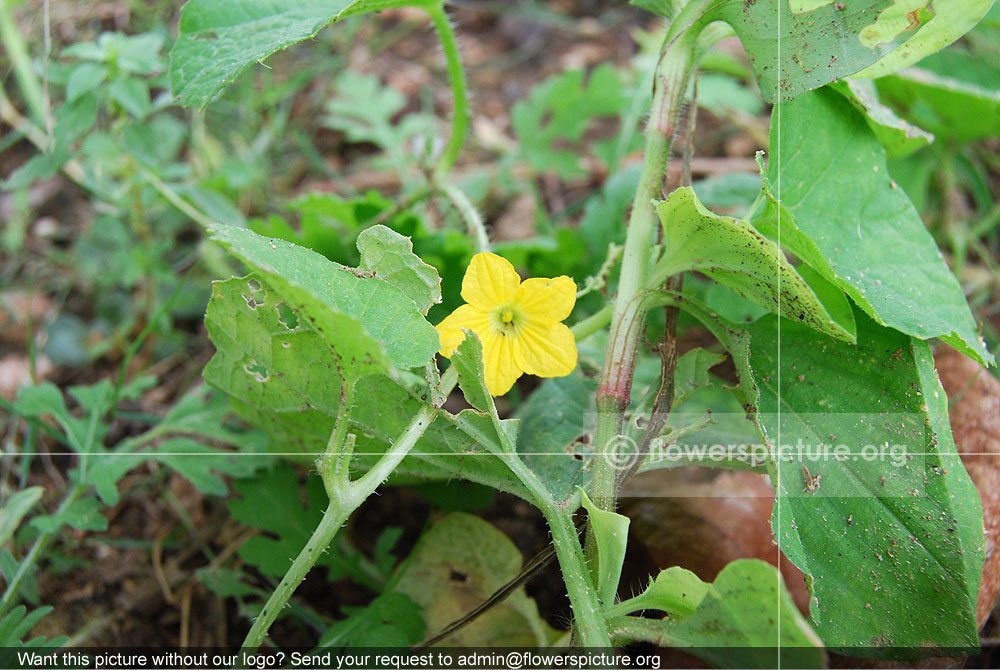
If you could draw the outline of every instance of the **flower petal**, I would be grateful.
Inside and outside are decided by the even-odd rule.
[[[475,331],[482,341],[489,329],[489,322],[488,315],[481,310],[471,305],[466,304],[459,307],[435,327],[438,331],[441,343],[440,354],[446,357],[450,357],[457,347],[465,338],[464,329]]]
[[[486,384],[491,394],[495,396],[501,396],[508,392],[516,381],[523,373],[517,364],[515,356],[516,344],[512,337],[499,333],[489,332],[483,340],[484,367]]]
[[[487,252],[480,252],[473,257],[463,279],[461,296],[468,303],[486,310],[514,301],[520,282],[520,278],[512,264],[500,256]]]
[[[524,311],[530,319],[546,324],[551,324],[561,321],[569,316],[575,304],[577,290],[577,286],[573,280],[565,275],[554,278],[533,278],[525,280],[520,286],[515,297],[515,301]]]
[[[518,334],[515,359],[518,365],[524,372],[541,377],[559,377],[569,375],[577,365],[577,350],[574,335],[566,325],[559,323],[548,326],[540,326],[534,323],[527,323]]]

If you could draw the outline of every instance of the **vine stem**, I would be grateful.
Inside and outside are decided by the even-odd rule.
[[[446,195],[459,212],[465,221],[470,234],[475,238],[478,251],[490,251],[490,244],[483,220],[479,212],[462,190],[450,182],[445,182],[438,185],[439,189]]]
[[[609,339],[596,400],[598,413],[597,444],[604,457],[596,459],[594,475],[590,491],[591,499],[602,509],[610,510],[615,507],[617,474],[613,458],[625,411],[629,402],[635,362],[647,308],[640,296],[646,288],[650,263],[650,255],[657,218],[653,203],[660,196],[672,142],[682,109],[683,98],[693,66],[697,31],[687,31],[670,42],[661,57],[654,78],[653,106],[646,134],[646,150],[640,180],[629,221],[618,291],[614,305]]]
[[[638,617],[620,617],[611,620],[610,629],[612,638],[621,645],[632,642],[647,642],[659,646],[683,646],[680,640],[675,639],[667,633],[666,628],[663,621]]]
[[[469,122],[467,84],[458,46],[453,28],[441,3],[430,4],[426,9],[438,34],[446,61],[449,79],[453,95],[453,115],[451,133],[447,144],[437,163],[434,173],[434,182],[441,182],[454,165],[463,145]]]
[[[562,504],[556,502],[548,488],[519,456],[515,441],[503,427],[495,406],[491,401],[490,414],[501,442],[501,451],[494,454],[505,461],[510,470],[526,487],[548,524],[553,540],[553,545],[573,611],[575,633],[583,646],[594,648],[610,648],[611,644],[606,620],[586,560],[572,516],[580,504],[579,494],[575,494]]]
[[[557,504],[545,486],[515,452],[506,455],[508,467],[525,485],[532,494],[550,529],[553,545],[570,601],[574,619],[574,626],[579,640],[584,647],[597,648],[611,648],[611,641],[607,623],[598,598],[571,513],[578,506],[579,498],[575,495],[564,505]]]
[[[345,482],[334,477],[324,482],[330,493],[330,502],[318,526],[266,603],[260,614],[254,622],[242,645],[243,649],[255,650],[260,646],[270,627],[300,584],[352,513],[389,476],[417,442],[439,411],[431,406],[424,406],[414,417],[408,426],[381,458],[365,475],[352,482]],[[334,439],[333,435],[344,435],[342,442],[351,439],[343,426],[347,423],[338,420],[333,430],[330,443],[321,459],[336,457],[336,452],[343,446]]]

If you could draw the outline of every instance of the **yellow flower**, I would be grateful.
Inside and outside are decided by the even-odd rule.
[[[465,329],[475,332],[482,342],[486,383],[491,394],[498,396],[505,394],[522,374],[526,373],[542,377],[556,377],[569,375],[577,364],[577,352],[575,339],[569,328],[560,322],[570,315],[575,303],[577,287],[570,277],[520,279],[510,261],[491,253],[483,252],[474,256],[464,276],[461,295],[467,304],[460,306],[437,326],[442,346],[440,354],[449,358],[465,337]]]

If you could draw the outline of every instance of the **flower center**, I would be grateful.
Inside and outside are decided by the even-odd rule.
[[[520,328],[522,318],[522,314],[516,305],[510,303],[496,308],[492,316],[493,326],[500,335],[510,337],[516,335]]]

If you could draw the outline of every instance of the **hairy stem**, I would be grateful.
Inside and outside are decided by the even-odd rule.
[[[432,4],[427,9],[439,37],[446,60],[449,79],[453,95],[453,114],[451,132],[448,142],[435,167],[435,181],[441,181],[453,167],[462,148],[468,127],[469,119],[467,88],[465,75],[453,28],[441,4]]]
[[[679,641],[674,639],[668,634],[662,621],[637,617],[622,617],[614,619],[610,622],[611,637],[617,644],[622,645],[633,642],[645,642],[664,647],[671,646],[680,646]]]
[[[614,305],[609,340],[596,400],[598,413],[597,448],[603,457],[595,459],[594,477],[590,489],[591,498],[602,510],[615,508],[617,473],[614,463],[625,410],[629,403],[635,363],[647,308],[640,296],[646,290],[657,218],[653,202],[660,198],[671,145],[681,115],[684,96],[694,64],[699,22],[685,23],[690,19],[683,13],[675,22],[655,72],[651,117],[646,132],[646,146],[642,171],[629,221],[618,291]],[[684,9],[696,14],[702,2],[693,2]]]
[[[548,525],[552,536],[553,547],[565,582],[573,613],[576,637],[583,647],[610,647],[611,643],[606,621],[587,564],[576,527],[572,519],[572,513],[578,502],[564,506],[556,504],[546,487],[515,453],[508,456],[506,460],[513,473],[522,481],[532,494]]]
[[[464,192],[454,184],[446,182],[438,185],[442,193],[446,195],[459,212],[466,223],[470,235],[475,238],[478,251],[490,251],[490,243],[481,214],[472,203]]]
[[[243,649],[254,650],[260,646],[271,625],[287,604],[293,593],[355,509],[387,478],[424,433],[438,411],[425,405],[412,420],[407,428],[395,441],[380,460],[362,478],[346,484],[335,484],[330,497],[330,503],[320,523],[283,578],[268,600],[242,644]],[[332,432],[343,435],[346,431],[339,420]]]

